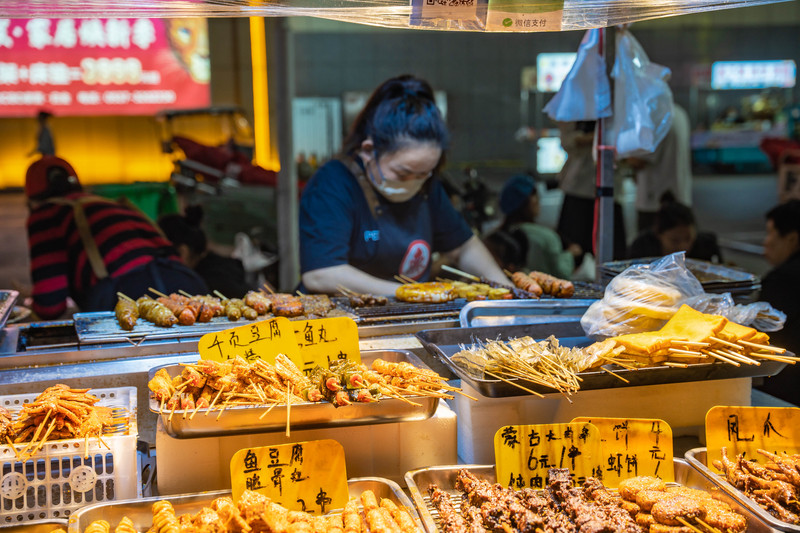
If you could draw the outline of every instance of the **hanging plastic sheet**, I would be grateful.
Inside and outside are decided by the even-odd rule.
[[[594,29],[586,32],[580,44],[575,62],[555,96],[549,102],[543,109],[551,119],[561,122],[586,121],[597,120],[611,115],[611,93],[609,80],[606,73],[606,66],[604,57],[599,49],[600,29]]]
[[[615,63],[611,75],[615,79],[614,106],[612,135],[618,158],[634,157],[653,153],[670,130],[674,105],[672,93],[667,82],[671,73],[667,67],[651,62],[642,47],[627,29],[620,29],[617,34]]]
[[[384,27],[466,31],[524,32],[585,30],[663,17],[782,2],[787,0],[674,0],[655,2],[651,0],[460,0],[456,1],[432,0],[293,0],[289,1],[251,0],[1,0],[0,5],[0,18],[32,18],[69,17],[80,18],[167,17],[193,17],[308,16]]]

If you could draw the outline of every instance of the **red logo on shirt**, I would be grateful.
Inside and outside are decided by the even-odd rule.
[[[420,278],[425,272],[429,263],[431,255],[429,243],[423,240],[415,240],[410,243],[400,266],[399,273],[416,280]]]

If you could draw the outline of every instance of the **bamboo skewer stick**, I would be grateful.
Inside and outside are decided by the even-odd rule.
[[[600,367],[601,369],[602,370],[619,379],[626,383],[630,383],[631,382],[627,379],[608,369],[604,367]]]
[[[761,364],[760,361],[755,360],[748,357],[744,355],[736,353],[731,350],[723,349],[719,349],[718,351],[729,356],[734,359],[747,364],[758,366]]]
[[[215,404],[219,398],[222,393],[224,389],[220,389],[219,391],[213,400],[208,407],[205,413],[204,412],[204,416],[208,416],[208,415],[212,410]]]
[[[169,296],[151,287],[149,287],[148,290],[161,297],[169,298]]]
[[[669,348],[668,350],[670,353],[686,355],[690,355],[696,357],[702,357],[702,353],[698,351],[694,351],[681,349],[677,348]]]
[[[743,348],[741,345],[722,339],[712,336],[710,336],[709,339],[717,343],[722,344],[727,346],[738,350],[742,350]]]
[[[218,421],[222,415],[229,403],[229,399],[225,399],[223,402],[222,406],[215,420]]]
[[[135,303],[135,300],[120,292],[116,292],[117,296],[122,299],[132,303]]]
[[[682,368],[688,368],[689,364],[680,362],[668,361],[666,361],[662,363],[664,366]]]
[[[756,352],[750,352],[748,355],[751,357],[757,357],[763,359],[774,361],[783,362],[790,364],[795,364],[798,360],[795,358],[785,356],[765,354]]]
[[[15,456],[18,461],[22,461],[22,459],[17,449],[15,444],[10,438],[7,434],[5,438],[9,446],[12,450],[15,455]]]
[[[755,343],[743,340],[738,341],[744,345],[752,348],[764,350],[780,354],[786,353],[786,349],[774,346]]]
[[[711,351],[704,351],[701,353],[706,353],[706,354],[719,360],[726,363],[731,364],[738,367],[742,365],[738,362],[732,360],[727,357],[718,354]]]
[[[681,345],[697,347],[708,347],[710,343],[704,342],[690,341],[686,340],[672,339],[671,338],[670,343],[676,345]]]
[[[695,526],[691,524],[683,518],[679,516],[680,517],[676,517],[676,519],[696,533],[706,533]]]
[[[492,373],[486,370],[484,370],[485,373],[500,380],[512,385],[541,398],[544,398],[544,395],[535,391],[531,390],[520,385],[519,384],[506,379],[498,375]]]
[[[292,384],[290,383],[287,390],[286,401],[287,405],[286,414],[286,431],[285,433],[286,437],[290,437],[290,420],[291,398]]]
[[[441,265],[441,269],[453,273],[476,282],[480,282],[480,278],[478,277],[455,268],[448,265]]]
[[[707,523],[703,520],[699,518],[695,518],[698,523],[709,530],[712,533],[721,533],[723,532],[719,529]]]

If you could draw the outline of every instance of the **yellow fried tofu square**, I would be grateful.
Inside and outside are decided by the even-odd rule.
[[[707,342],[710,337],[716,336],[725,326],[728,321],[725,317],[707,314],[702,313],[684,304],[662,328],[659,332],[666,338],[696,342]]]

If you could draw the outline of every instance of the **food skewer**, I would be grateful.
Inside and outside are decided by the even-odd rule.
[[[479,283],[481,281],[479,277],[472,275],[460,270],[445,264],[440,267],[444,270]]]
[[[151,287],[148,287],[148,291],[149,290],[158,296],[166,298],[169,298],[169,296]]]
[[[677,520],[696,533],[707,533],[693,525],[683,518],[684,517],[677,516],[676,519]]]
[[[776,347],[776,346],[754,343],[744,340],[737,341],[742,344],[751,348],[759,349],[768,351],[773,352],[778,354],[782,354],[786,352],[785,348]]]

